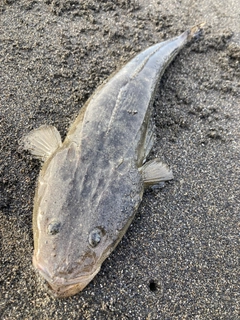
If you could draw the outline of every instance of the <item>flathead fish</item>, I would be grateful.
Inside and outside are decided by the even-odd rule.
[[[154,127],[151,116],[155,90],[165,69],[185,44],[199,33],[201,25],[186,31],[178,37],[153,45],[139,54],[101,85],[81,109],[76,121],[72,125],[63,143],[56,128],[52,126],[46,125],[32,131],[22,140],[24,147],[43,162],[39,177],[35,196],[33,218],[34,248],[33,265],[47,282],[52,293],[57,297],[65,297],[73,295],[82,290],[98,273],[102,264],[120,241],[131,222],[141,201],[145,187],[174,178],[172,171],[158,159],[146,161],[154,141]]]

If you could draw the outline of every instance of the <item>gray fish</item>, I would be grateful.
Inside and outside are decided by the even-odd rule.
[[[55,297],[65,297],[73,295],[82,290],[94,277],[99,271],[102,264],[120,241],[133,219],[142,198],[144,190],[147,186],[173,179],[172,171],[158,159],[145,162],[154,142],[153,125],[151,118],[152,108],[156,87],[164,70],[185,44],[199,33],[201,24],[172,39],[154,45],[139,54],[101,85],[82,108],[76,120],[71,127],[63,143],[56,128],[47,124],[30,132],[22,141],[24,147],[43,162],[39,177],[35,196],[33,218],[34,248],[33,265],[47,282],[50,289]]]

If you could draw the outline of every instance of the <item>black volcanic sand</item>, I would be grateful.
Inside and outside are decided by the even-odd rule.
[[[100,1],[73,1],[67,0],[21,1],[3,0],[0,5],[0,51],[1,93],[0,212],[1,259],[0,284],[0,318],[5,320],[24,319],[213,319],[239,319],[239,236],[240,130],[239,126],[240,108],[239,62],[240,58],[240,0],[218,1],[174,1],[132,1],[128,0]],[[34,191],[40,166],[27,152],[21,152],[18,145],[20,138],[32,129],[44,124],[56,125],[63,138],[85,101],[107,77],[137,53],[154,43],[178,35],[187,28],[202,21],[206,22],[203,36],[185,48],[170,66],[161,80],[154,104],[154,114],[157,138],[151,156],[159,156],[173,167],[175,180],[166,184],[164,188],[147,190],[135,219],[118,247],[104,263],[100,272],[84,291],[70,298],[57,300],[50,296],[41,280],[32,267],[33,242],[32,233],[32,214]]]

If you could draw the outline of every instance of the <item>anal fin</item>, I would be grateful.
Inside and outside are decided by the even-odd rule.
[[[145,187],[158,184],[159,183],[165,181],[171,180],[174,178],[173,175],[172,171],[168,166],[167,164],[163,163],[160,159],[156,158],[147,162],[141,167],[139,169],[140,173],[141,172],[144,184]]]
[[[24,137],[23,138],[20,143],[22,145],[23,149],[28,150],[34,157],[39,159],[42,161],[44,161],[52,155],[58,148],[62,146],[62,143],[59,131],[53,126],[47,125],[43,125],[38,128],[31,131]]]

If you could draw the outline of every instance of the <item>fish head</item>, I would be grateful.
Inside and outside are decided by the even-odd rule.
[[[44,239],[45,245],[41,243],[41,248],[37,251],[35,248],[33,259],[33,264],[43,278],[47,281],[47,285],[52,295],[58,298],[64,298],[76,294],[84,289],[100,270],[103,260],[103,253],[106,249],[104,234],[101,227],[96,227],[87,236],[82,235],[81,239],[78,234],[78,239],[79,240],[70,239],[70,242],[65,245],[65,242],[60,239],[61,235],[57,236],[51,236],[56,238],[54,239]],[[110,248],[108,244],[106,248]]]
[[[99,271],[102,263],[114,248],[113,237],[109,226],[106,220],[96,217],[91,196],[88,197],[83,185],[86,181],[81,184],[78,174],[79,160],[74,144],[73,146],[59,150],[52,158],[44,164],[39,176],[38,185],[35,197],[33,219],[34,241],[34,249],[33,264],[40,274],[47,282],[52,294],[56,297],[67,297],[75,294],[85,288],[88,283],[92,280]]]

